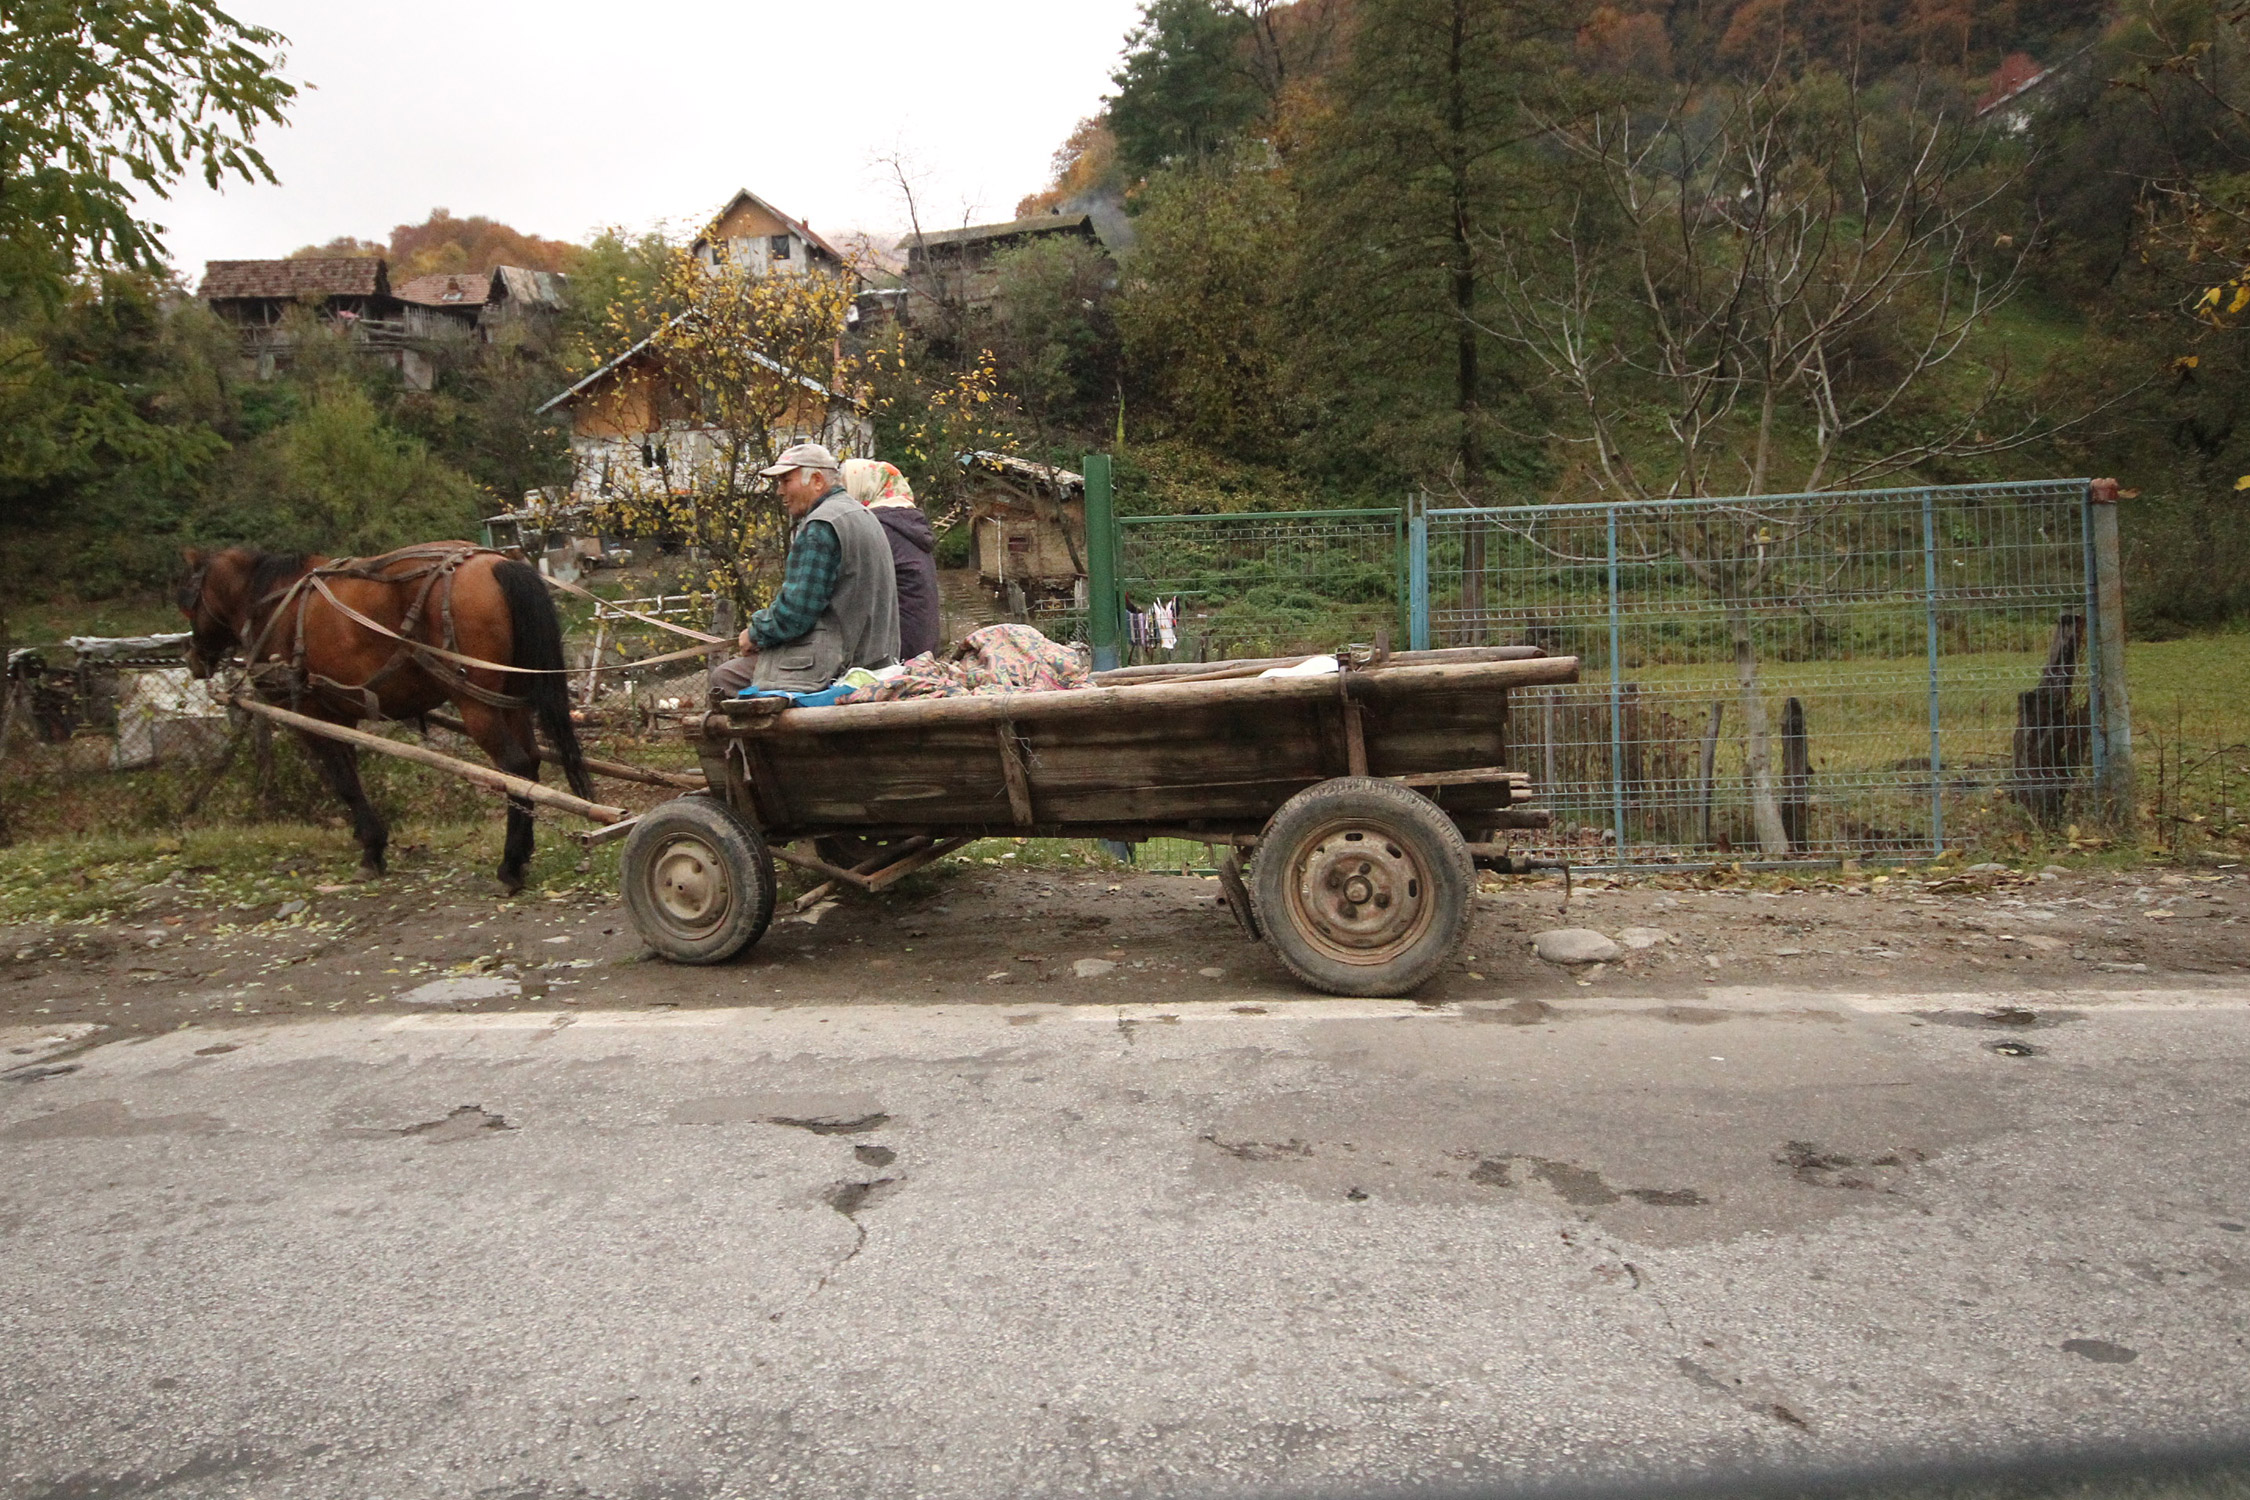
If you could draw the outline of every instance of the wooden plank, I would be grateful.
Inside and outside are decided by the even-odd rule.
[[[1407,774],[1388,778],[1416,788],[1466,785],[1502,782],[1529,785],[1529,773],[1500,767],[1487,767],[1454,771]]]
[[[428,749],[285,710],[239,694],[229,701],[245,711],[304,732],[436,768],[524,800],[576,814],[600,823],[615,824],[629,816],[625,809],[594,803],[491,768],[476,765]]]
[[[684,790],[704,790],[708,784],[704,777],[646,769],[591,756],[581,756],[582,762],[590,772],[608,778]],[[465,723],[451,715],[434,711],[421,716],[430,724],[464,735],[468,733]],[[559,753],[542,744],[537,748],[540,761],[559,766],[563,763]]]
[[[1093,674],[1097,686],[1119,686],[1193,676],[1208,676],[1222,672],[1257,671],[1297,665],[1319,653],[1204,662],[1147,663]],[[1433,650],[1391,652],[1381,667],[1371,667],[1363,670],[1379,670],[1390,667],[1452,663],[1537,659],[1545,654],[1541,647],[1527,645],[1443,648]]]
[[[723,706],[728,736],[783,736],[806,733],[853,732],[947,724],[990,725],[1009,718],[1021,723],[1076,719],[1143,717],[1170,718],[1187,710],[1215,706],[1256,713],[1286,704],[1321,700],[1334,694],[1332,679],[1322,678],[1253,678],[1248,680],[921,699],[791,709],[759,719],[734,713],[731,701]],[[1576,681],[1579,663],[1575,656],[1510,661],[1394,667],[1365,675],[1360,691],[1377,704],[1428,694],[1472,694],[1498,692],[1514,687]]]
[[[1018,824],[1028,826],[1035,823],[1028,768],[1013,723],[1004,720],[994,726],[1000,753],[1001,765],[1011,809]]]

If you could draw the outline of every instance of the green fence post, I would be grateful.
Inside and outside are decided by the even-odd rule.
[[[1095,671],[1112,670],[1119,666],[1117,586],[1117,532],[1114,513],[1111,461],[1107,454],[1087,454],[1083,460],[1088,576],[1088,633]]]

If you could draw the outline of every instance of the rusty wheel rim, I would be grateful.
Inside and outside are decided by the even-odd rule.
[[[1294,927],[1312,946],[1338,962],[1371,966],[1387,963],[1412,947],[1429,929],[1435,915],[1429,873],[1409,843],[1374,823],[1355,820],[1331,825],[1300,846],[1288,886]]]
[[[726,868],[717,851],[700,838],[684,834],[671,837],[658,848],[649,864],[646,887],[653,906],[667,924],[684,933],[698,933],[719,926],[731,908],[733,892]]]

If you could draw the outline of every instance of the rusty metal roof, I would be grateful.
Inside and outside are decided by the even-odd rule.
[[[379,297],[389,294],[386,262],[374,257],[323,257],[302,259],[209,261],[199,295],[206,300],[247,299],[309,299],[340,296]]]

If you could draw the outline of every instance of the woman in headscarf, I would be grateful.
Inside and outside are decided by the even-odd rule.
[[[848,459],[841,465],[846,490],[882,524],[890,546],[896,575],[900,634],[899,659],[903,662],[936,649],[940,642],[940,601],[934,559],[935,534],[915,501],[908,481],[893,464],[871,459]]]

